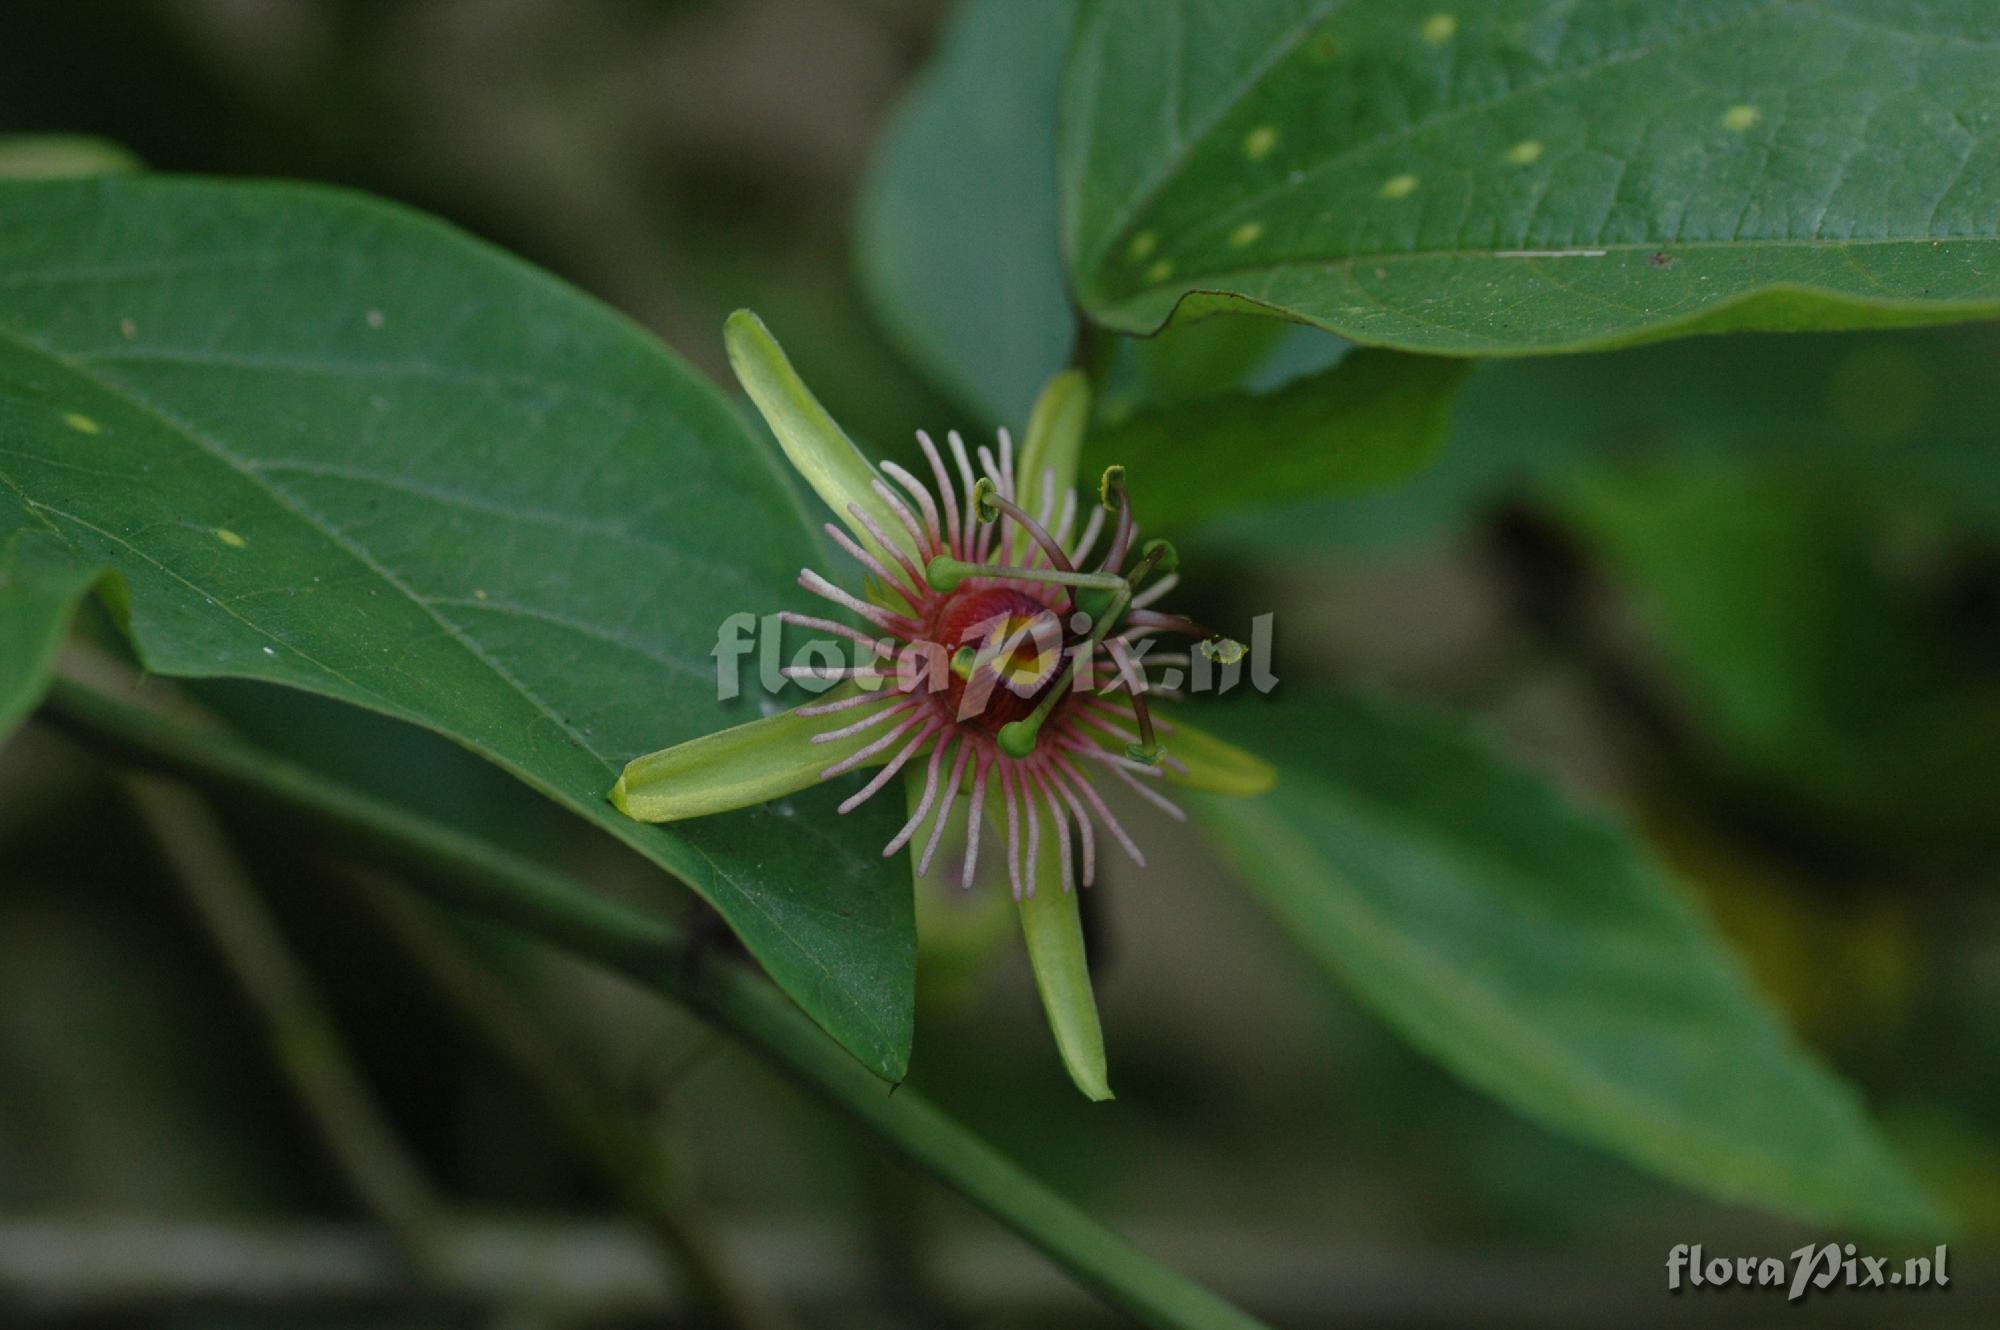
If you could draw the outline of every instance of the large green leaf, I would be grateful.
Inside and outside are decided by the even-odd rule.
[[[1663,1175],[1711,1193],[1817,1221],[1924,1233],[1933,1209],[1879,1141],[1851,1093],[1792,1040],[1697,912],[1621,830],[1570,805],[1544,781],[1508,766],[1453,722],[1373,704],[1294,695],[1277,702],[1237,704],[1209,723],[1280,762],[1278,787],[1256,800],[1202,799],[1197,812],[1251,885],[1310,953],[1415,1045],[1472,1084],[1551,1128],[1598,1144]]]
[[[1062,111],[1061,174],[1066,252],[1078,298],[1093,317],[1123,331],[1157,329],[1186,296],[1282,311],[1367,343],[1486,355],[1595,347],[1698,331],[1909,324],[2000,314],[2000,11],[1980,0],[1505,0],[1455,8],[1370,0],[1085,0],[1071,52]]]
[[[917,366],[990,424],[1022,423],[1043,382],[1063,365],[1074,336],[1074,320],[1059,264],[1054,153],[1055,119],[1064,38],[1076,0],[966,0],[947,27],[933,62],[909,93],[879,148],[856,212],[856,252],[863,284],[888,331]]]
[[[1270,507],[1219,522],[1203,535],[1245,550],[1394,549],[1437,540],[1506,501],[1546,501],[1563,490],[1575,469],[1610,458],[1687,459],[1706,467],[1718,458],[1753,455],[1826,481],[1833,472],[1857,493],[1987,533],[2000,532],[2000,449],[1987,407],[1999,338],[1991,325],[1916,331],[1691,339],[1587,357],[1551,357],[1480,362],[1457,398],[1447,444],[1435,464],[1393,491]]]
[[[1235,391],[1143,411],[1092,435],[1088,454],[1099,462],[1124,464],[1131,474],[1135,497],[1151,526],[1164,531],[1239,509],[1312,495],[1380,488],[1405,478],[1428,462],[1445,440],[1452,394],[1463,376],[1466,362],[1369,348],[1347,355],[1334,367],[1266,393]]]
[[[22,532],[9,543],[0,543],[0,742],[35,707],[47,687],[73,608],[92,580],[92,570],[61,543],[37,532]]]
[[[892,1077],[904,1071],[911,1028],[914,940],[907,876],[878,856],[894,812],[869,812],[859,825],[834,817],[831,791],[667,830],[630,822],[604,800],[617,770],[636,754],[746,718],[717,704],[711,650],[726,615],[772,611],[801,595],[789,585],[811,550],[802,516],[765,450],[714,391],[635,327],[573,291],[438,224],[377,203],[314,188],[136,179],[0,186],[0,537],[34,528],[115,577],[143,660],[160,674],[245,677],[300,687],[436,729],[483,754],[678,874],[716,906],[782,988],[872,1069]]]
[[[1712,760],[1764,811],[1776,803],[1816,821],[1829,839],[1989,858],[2000,842],[2000,626],[1965,605],[1937,575],[1948,567],[1950,545],[1881,503],[1878,480],[1864,488],[1838,471],[1803,472],[1762,458],[1683,458],[1577,468],[1561,488],[1561,510],[1634,596],[1691,711],[1714,750]]]

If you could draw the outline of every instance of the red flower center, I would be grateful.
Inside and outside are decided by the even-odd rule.
[[[1069,631],[1064,615],[1034,594],[1009,585],[962,589],[941,598],[925,623],[924,638],[940,647],[951,667],[945,674],[945,688],[929,692],[957,724],[993,734],[1010,722],[1027,717],[1051,690],[1062,685],[1068,648],[1081,638]]]

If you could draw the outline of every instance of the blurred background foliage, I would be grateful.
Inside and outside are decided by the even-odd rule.
[[[1197,617],[1280,611],[1279,676],[1447,703],[1592,800],[1624,809],[1713,912],[1800,1033],[1861,1087],[1894,1139],[1961,1219],[1966,1269],[2000,1225],[2000,907],[2000,446],[1994,442],[1996,330],[1710,339],[1590,356],[1484,364],[1404,448],[1415,477],[1361,496],[1236,495],[1205,509],[1149,412],[1211,431],[1186,448],[1265,446],[1232,432],[1225,393],[1350,391],[1363,357],[1327,334],[1219,317],[1142,344],[1087,335],[1078,349],[1106,383],[1097,448],[1127,444],[1177,523]],[[976,5],[956,27],[936,0],[13,0],[0,10],[0,130],[96,134],[159,170],[331,180],[427,208],[601,295],[725,383],[719,329],[729,309],[758,307],[838,417],[883,451],[907,450],[911,429],[1019,424],[1036,385],[1078,342],[1055,264],[1049,101],[1067,2]],[[1291,1324],[1638,1324],[1635,1315],[1757,1322],[1763,1303],[1664,1304],[1661,1260],[1676,1241],[1723,1251],[1788,1252],[1806,1231],[1704,1202],[1521,1122],[1418,1057],[1339,997],[1187,834],[1089,903],[1124,1094],[1115,1113],[1082,1103],[1054,1067],[1019,956],[959,973],[929,960],[913,1081],[1032,1168],[1188,1270]],[[439,953],[484,955],[592,1098],[664,1159],[673,1204],[814,1325],[1081,1324],[1097,1313],[984,1221],[878,1159],[759,1066],[583,967],[436,919],[398,931],[328,880],[352,871],[245,819],[231,827],[362,1074],[420,1170],[465,1207],[531,1217],[558,1253],[630,1204],[604,1158],[440,992]],[[57,1216],[267,1225],[354,1215],[347,1188],[123,787],[48,730],[29,726],[0,755],[0,1310],[32,1288],[67,1310],[124,1315],[101,1287],[35,1273],[32,1221]],[[440,740],[313,699],[244,685],[209,685],[200,698],[263,741],[639,894],[669,895],[516,784]],[[648,1292],[611,1279],[574,1303],[612,1322],[649,1316]],[[1898,1319],[1989,1324],[1976,1294],[1897,1302]],[[1025,72],[995,80],[998,48]]]

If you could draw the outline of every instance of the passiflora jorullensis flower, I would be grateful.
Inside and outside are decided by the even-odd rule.
[[[853,620],[785,612],[780,619],[844,641],[852,664],[790,667],[787,675],[830,690],[797,708],[635,759],[610,794],[617,807],[640,821],[669,822],[777,799],[822,780],[855,779],[844,814],[903,777],[910,813],[883,853],[910,852],[923,879],[963,808],[962,856],[950,876],[970,890],[983,855],[1003,858],[1046,1012],[1069,1074],[1090,1098],[1110,1098],[1102,1039],[1087,967],[1075,892],[1094,883],[1108,841],[1142,867],[1145,852],[1098,788],[1107,782],[1126,788],[1169,818],[1185,816],[1163,785],[1250,796],[1272,783],[1270,767],[1222,741],[1153,714],[1147,669],[1165,662],[1235,664],[1243,648],[1194,622],[1154,607],[1176,584],[1174,549],[1163,540],[1142,541],[1120,468],[1112,467],[1087,497],[1074,487],[1090,394],[1081,374],[1062,373],[1042,393],[1018,451],[1006,431],[970,451],[955,432],[943,448],[918,433],[927,478],[889,461],[872,466],[809,391],[761,321],[745,310],[728,320],[725,337],[733,368],[795,467],[839,520],[825,528],[862,574],[860,595],[807,568],[799,583]],[[1152,638],[1188,638],[1187,654],[1164,658],[1146,653]]]

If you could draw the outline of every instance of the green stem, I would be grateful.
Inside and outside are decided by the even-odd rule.
[[[389,1120],[344,1043],[314,980],[294,954],[221,823],[199,795],[184,785],[152,776],[129,776],[122,782],[126,793],[190,905],[258,1017],[275,1060],[352,1192],[401,1243],[420,1278],[435,1279],[443,1268],[444,1207],[421,1168]]]
[[[740,966],[685,963],[677,929],[597,896],[581,883],[454,829],[342,786],[222,734],[64,679],[55,684],[45,713],[71,735],[128,759],[235,792],[338,832],[343,842],[362,841],[417,874],[412,883],[443,904],[515,929],[621,972],[639,985],[681,1003],[780,1068],[791,1079],[869,1130],[913,1164],[956,1190],[1028,1241],[1112,1306],[1155,1330],[1251,1330],[1262,1323],[1126,1244],[913,1091],[886,1088],[869,1070],[831,1042],[769,984]]]
[[[490,1064],[524,1090],[612,1194],[643,1223],[688,1281],[690,1295],[704,1315],[702,1323],[735,1330],[779,1330],[786,1323],[752,1296],[677,1190],[672,1167],[653,1130],[605,1100],[566,1048],[559,1044],[491,969],[484,966],[449,931],[446,920],[387,877],[354,867],[346,877],[381,933],[400,949],[429,988],[432,1000],[446,1010]]]

